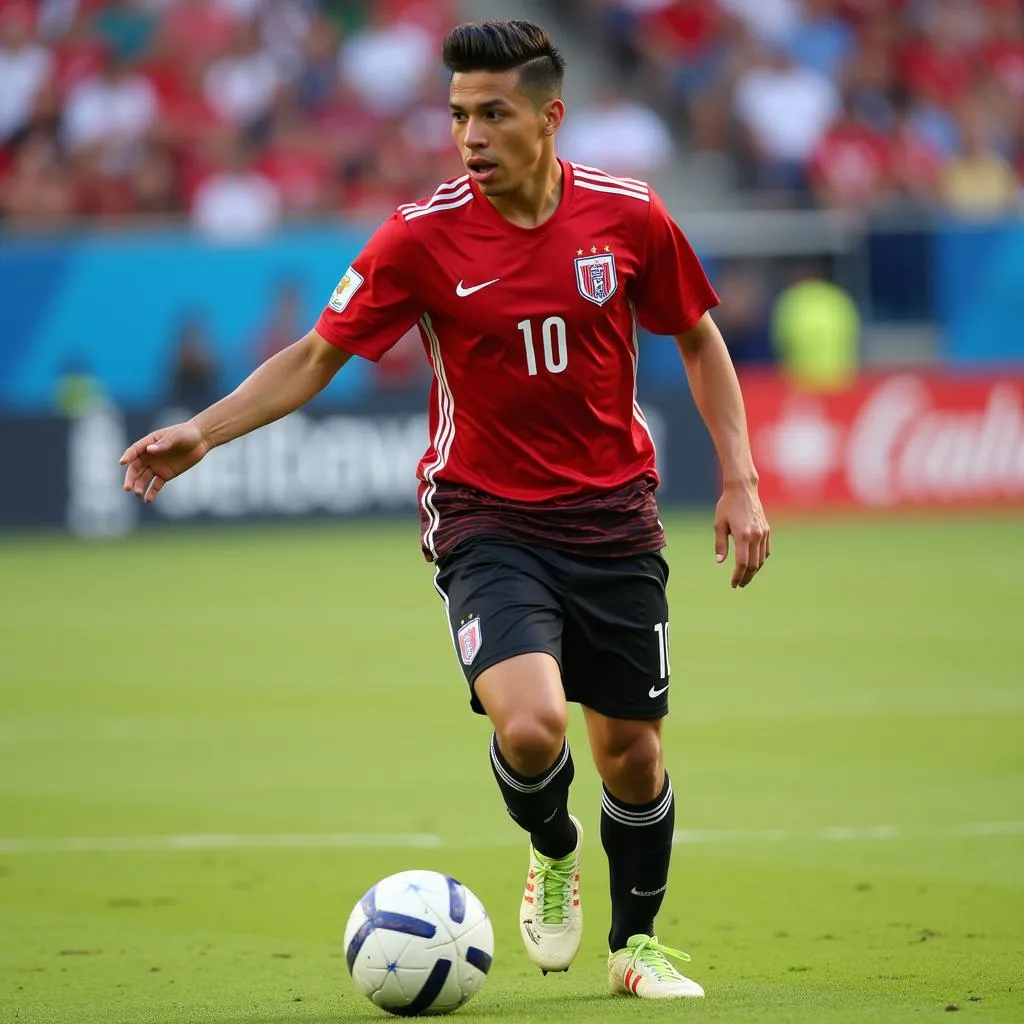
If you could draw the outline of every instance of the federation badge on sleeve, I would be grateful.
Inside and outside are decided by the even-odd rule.
[[[457,635],[459,654],[464,665],[471,666],[482,645],[482,626],[478,617],[473,617],[459,628]]]
[[[350,266],[336,287],[328,304],[331,309],[338,313],[344,311],[355,293],[364,282],[364,277]]]
[[[575,259],[576,278],[579,291],[584,298],[600,306],[613,296],[617,288],[617,274],[614,253],[603,253],[598,255],[579,257]]]

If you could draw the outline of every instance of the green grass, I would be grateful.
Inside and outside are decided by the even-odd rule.
[[[108,544],[41,538],[0,543],[0,834],[23,845],[0,844],[0,1023],[263,1024],[380,1020],[385,1016],[350,988],[340,940],[350,906],[377,877],[409,867],[437,868],[462,878],[487,905],[496,926],[496,963],[480,995],[457,1015],[467,1021],[663,1020],[847,1022],[940,1020],[955,1006],[965,1018],[1024,1022],[1024,533],[1019,520],[779,523],[770,566],[748,592],[729,591],[727,568],[714,565],[710,526],[704,518],[669,521],[674,678],[666,738],[682,833],[658,934],[694,955],[688,971],[709,991],[704,1002],[658,1006],[605,995],[606,875],[598,835],[598,788],[577,713],[571,726],[578,770],[572,805],[590,832],[583,881],[588,933],[572,972],[544,978],[527,963],[515,926],[526,849],[500,804],[486,761],[487,723],[471,714],[428,568],[419,559],[414,525],[167,533]],[[411,849],[382,840],[368,847],[49,851],[28,839],[208,835],[432,835],[442,845]]]

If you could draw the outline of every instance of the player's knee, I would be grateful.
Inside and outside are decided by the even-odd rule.
[[[561,751],[567,727],[567,715],[553,710],[547,713],[527,712],[511,716],[498,731],[498,743],[504,757],[515,770],[524,775],[531,776],[542,773],[551,766]]]
[[[657,731],[640,728],[631,731],[608,750],[602,760],[604,769],[602,773],[605,783],[615,796],[632,803],[643,803],[653,799],[659,794],[664,780],[662,747],[661,738]]]

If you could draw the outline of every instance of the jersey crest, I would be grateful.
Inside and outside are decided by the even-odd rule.
[[[458,646],[461,659],[464,665],[470,666],[474,660],[482,644],[482,627],[478,617],[473,617],[458,629]]]
[[[617,274],[614,254],[610,253],[575,258],[576,278],[579,292],[585,299],[600,306],[613,296],[617,288]]]

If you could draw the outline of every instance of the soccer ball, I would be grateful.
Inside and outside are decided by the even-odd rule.
[[[347,965],[357,989],[384,1010],[402,1016],[450,1013],[469,1000],[481,987],[492,964],[494,943],[492,925],[481,903],[469,889],[454,879],[434,871],[412,870],[388,876],[369,889],[350,914],[344,936]]]

